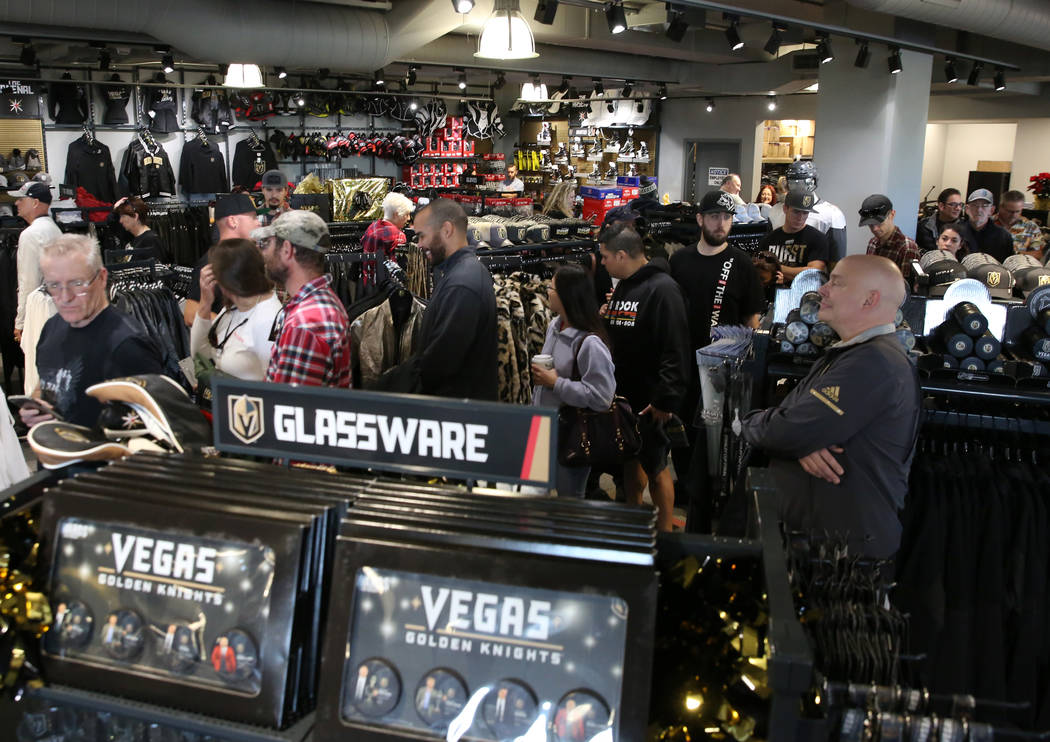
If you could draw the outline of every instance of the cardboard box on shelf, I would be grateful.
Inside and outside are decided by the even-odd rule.
[[[622,189],[617,186],[590,186],[586,185],[580,187],[579,192],[582,197],[599,200],[606,199],[619,199],[622,195]]]
[[[799,154],[803,157],[812,157],[814,152],[814,136],[807,136],[801,139],[801,146]]]
[[[585,198],[583,200],[582,217],[588,220],[592,220],[596,223],[600,223],[609,211],[619,206],[627,205],[627,200],[622,198],[604,199]]]

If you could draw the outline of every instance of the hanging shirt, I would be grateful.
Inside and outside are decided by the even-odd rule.
[[[77,125],[84,123],[87,117],[88,109],[86,95],[83,87],[72,80],[51,83],[51,90],[48,101],[49,105],[49,112],[56,124]]]
[[[149,88],[146,98],[149,110],[152,116],[150,128],[153,132],[162,133],[170,133],[180,130],[177,115],[178,105],[176,88],[162,88]]]
[[[117,198],[116,176],[110,151],[108,147],[97,140],[91,140],[85,135],[70,143],[67,152],[65,183],[75,187],[82,187],[93,196],[103,202],[114,203]]]
[[[216,144],[209,141],[205,144],[198,136],[184,144],[180,161],[179,184],[185,194],[194,193],[222,193],[230,191],[226,173],[226,163],[220,150]]]
[[[127,108],[131,95],[131,89],[127,86],[106,86],[101,89],[105,108],[103,119],[103,125],[117,125],[129,123]]]
[[[239,185],[253,191],[264,173],[272,169],[277,169],[277,159],[272,148],[268,143],[260,141],[254,142],[250,136],[237,143],[232,166],[232,179],[233,185]]]

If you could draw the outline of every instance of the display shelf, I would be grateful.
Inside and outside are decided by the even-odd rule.
[[[163,724],[184,732],[211,736],[226,742],[304,742],[314,726],[315,715],[311,712],[284,731],[230,722],[201,715],[60,685],[51,685],[30,691],[33,696],[51,703],[68,705],[103,713],[108,713],[148,723]]]

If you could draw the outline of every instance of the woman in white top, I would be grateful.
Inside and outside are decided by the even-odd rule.
[[[234,238],[221,241],[208,252],[209,263],[200,272],[201,299],[191,330],[191,353],[214,360],[217,371],[245,380],[264,380],[273,346],[270,334],[281,305],[274,292],[272,283],[267,277],[262,256],[254,241]],[[217,285],[221,288],[227,304],[213,320],[209,314]]]

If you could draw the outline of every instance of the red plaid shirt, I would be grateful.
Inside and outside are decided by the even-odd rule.
[[[904,277],[910,284],[912,277],[912,262],[919,260],[920,252],[915,241],[909,238],[901,231],[899,227],[895,227],[895,231],[885,244],[880,244],[877,238],[873,236],[867,246],[867,255],[878,255],[889,259],[899,266]]]
[[[388,221],[381,219],[372,223],[367,229],[362,238],[362,249],[364,254],[376,254],[382,251],[384,260],[394,260],[396,247],[406,244],[406,237],[403,231]],[[375,282],[376,260],[364,260],[363,265],[363,282],[366,286]]]
[[[345,308],[329,286],[329,276],[321,276],[308,282],[288,301],[278,318],[276,327],[277,339],[273,348],[266,379],[270,382],[336,387],[349,387],[351,382],[349,321]]]

